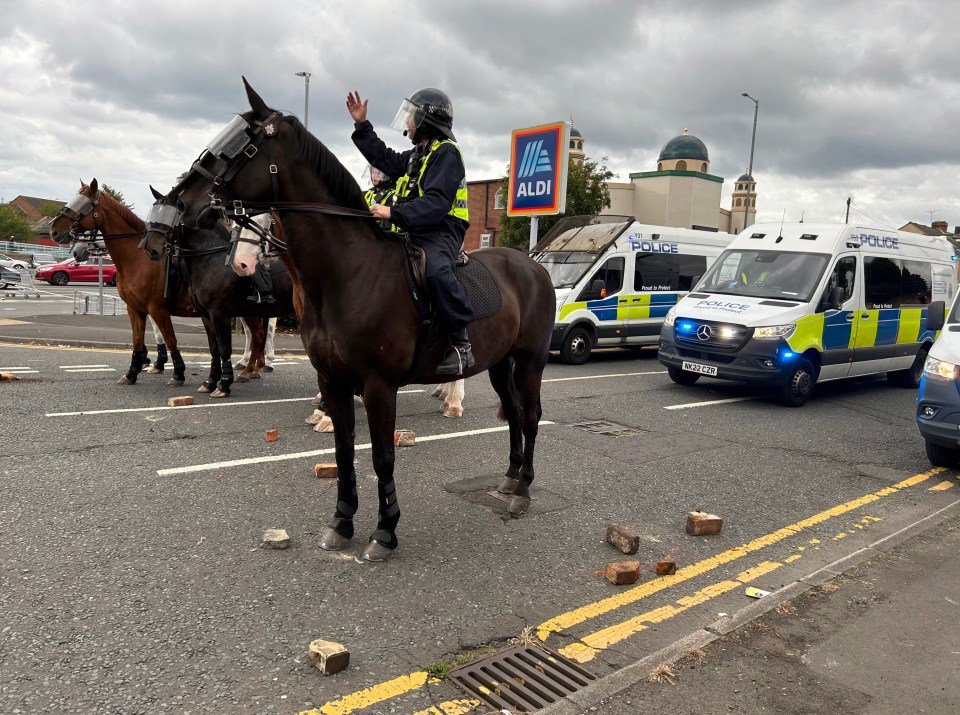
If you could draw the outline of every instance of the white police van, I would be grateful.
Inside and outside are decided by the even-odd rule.
[[[925,362],[918,395],[916,416],[919,430],[925,442],[927,455],[933,465],[954,468],[960,466],[960,293],[957,294],[944,328],[931,348]],[[928,327],[933,328],[939,327],[933,316],[928,319]]]
[[[925,359],[936,335],[936,318],[928,325],[928,314],[943,320],[945,302],[955,295],[955,258],[952,246],[941,238],[844,224],[774,223],[751,225],[736,238],[694,289],[668,314],[661,332],[658,357],[676,383],[692,384],[704,376],[777,387],[783,403],[798,407],[806,402],[816,382],[884,372],[892,384],[917,388]]]
[[[569,364],[583,364],[595,347],[636,347],[656,345],[664,316],[706,271],[734,236],[724,233],[640,224],[626,216],[600,216],[596,217],[568,217],[558,222],[534,248],[532,255],[551,275],[556,295],[556,317],[550,350],[559,350],[562,360]]]

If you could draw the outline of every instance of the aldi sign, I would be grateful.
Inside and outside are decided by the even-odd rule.
[[[565,206],[569,145],[569,126],[567,122],[560,122],[512,131],[508,202],[507,215],[512,216],[555,215],[563,213]]]

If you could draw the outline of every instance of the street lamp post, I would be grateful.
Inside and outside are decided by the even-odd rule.
[[[306,71],[295,72],[296,76],[304,77],[304,125],[305,129],[308,129],[308,108],[309,88],[309,84],[311,73]]]
[[[747,228],[747,223],[749,216],[749,209],[751,193],[749,189],[750,184],[753,180],[752,173],[753,162],[757,121],[759,101],[745,92],[740,95],[754,102],[755,106],[751,143],[749,165],[747,173],[750,178],[748,183],[747,202],[744,213],[744,224],[743,229]]]

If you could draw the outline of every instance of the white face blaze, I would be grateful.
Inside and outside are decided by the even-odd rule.
[[[243,227],[239,235],[241,240],[237,242],[237,246],[231,264],[234,271],[241,276],[251,276],[255,271],[261,252],[260,237],[253,230]],[[271,224],[271,215],[263,214],[253,219],[261,228],[268,232]]]

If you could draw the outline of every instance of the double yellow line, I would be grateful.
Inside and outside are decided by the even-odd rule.
[[[557,616],[539,625],[536,630],[539,639],[544,642],[552,635],[697,577],[833,519],[925,481],[946,470],[940,467],[908,478],[891,486],[830,508],[744,544],[680,569],[673,576],[665,576]],[[596,632],[561,650],[562,654],[582,662],[589,660],[601,649],[625,639],[646,628],[646,624],[661,622],[753,580],[782,566],[777,562],[765,561],[741,573],[733,580],[726,580],[706,587],[689,596],[679,599],[676,604],[658,608]],[[346,715],[436,682],[423,670],[390,680],[326,703],[318,708],[302,711],[297,715]],[[457,715],[470,712],[476,701],[457,700],[439,704],[422,711],[416,715]]]

